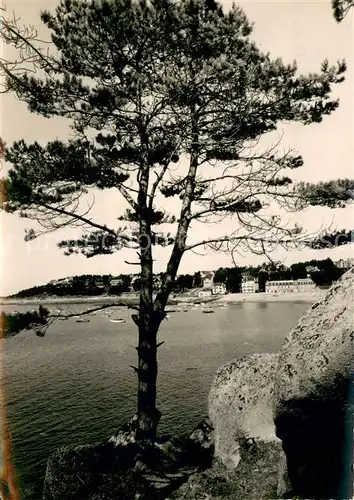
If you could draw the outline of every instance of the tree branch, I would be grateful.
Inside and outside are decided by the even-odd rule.
[[[67,211],[58,207],[54,207],[40,202],[32,201],[32,203],[38,206],[40,206],[47,209],[48,210],[53,211],[59,214],[71,217],[75,220],[78,220],[95,228],[106,232],[115,236],[117,236],[117,235],[116,231],[105,226],[91,221],[91,220],[77,214],[70,212]]]
[[[49,315],[48,318],[52,318],[56,319],[61,318],[67,319],[73,317],[88,315],[88,314],[109,308],[116,307],[127,307],[125,308],[137,310],[139,309],[136,306],[130,305],[124,302],[119,303],[115,302],[111,303],[92,308],[91,308],[79,313],[77,312],[70,314],[65,314]]]
[[[116,187],[132,208],[136,211],[138,210],[138,204],[128,192],[126,187],[121,184],[117,184]]]
[[[210,240],[203,240],[197,243],[189,245],[185,247],[185,252],[201,246],[207,246],[214,243],[232,243],[240,241],[251,241],[256,243],[283,244],[294,244],[294,238],[288,239],[283,239],[259,238],[251,236],[243,235],[245,236],[226,236],[218,238],[208,239]]]

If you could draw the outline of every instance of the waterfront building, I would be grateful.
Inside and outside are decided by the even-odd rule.
[[[276,294],[283,293],[306,292],[310,292],[316,289],[316,285],[308,274],[307,278],[302,278],[295,280],[273,280],[267,281],[266,286],[266,293],[271,293]]]
[[[308,276],[307,278],[303,279],[299,279],[295,281],[296,285],[296,291],[299,292],[307,292],[312,291],[316,289],[316,285],[310,277]]]
[[[241,292],[244,293],[255,293],[259,291],[259,288],[258,281],[256,278],[248,276],[243,276],[241,284]]]
[[[212,287],[212,294],[215,295],[225,294],[226,292],[226,287],[224,283],[215,283]]]
[[[271,280],[266,282],[266,293],[290,293],[295,291],[295,284],[294,280]]]
[[[123,283],[122,279],[120,278],[112,278],[110,281],[110,286],[115,287],[117,286],[121,286]]]
[[[202,272],[203,288],[211,289],[213,285],[214,273],[210,271],[205,271],[207,272]]]

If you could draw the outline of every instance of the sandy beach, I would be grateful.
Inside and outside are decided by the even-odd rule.
[[[312,303],[316,302],[318,300],[325,294],[326,290],[320,290],[313,292],[298,292],[278,294],[256,293],[240,293],[228,294],[224,295],[217,300],[218,302],[229,303],[256,302],[294,302],[296,301]]]

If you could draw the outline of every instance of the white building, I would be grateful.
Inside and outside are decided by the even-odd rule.
[[[73,282],[73,278],[71,277],[67,277],[69,278],[62,278],[57,280],[53,280],[48,284],[55,285],[60,285],[60,286],[64,285],[68,285],[72,283]]]
[[[312,291],[316,289],[316,285],[310,277],[308,277],[304,279],[299,279],[295,281],[296,285],[296,291],[299,292],[307,292]]]
[[[215,295],[225,294],[226,292],[226,288],[225,284],[221,283],[217,283],[213,285],[212,290],[212,294]]]
[[[309,276],[306,278],[301,278],[297,280],[271,280],[266,283],[266,293],[272,293],[276,294],[283,293],[304,292],[308,292],[312,291],[316,289],[316,285]]]
[[[266,282],[266,293],[287,293],[294,292],[295,290],[295,284],[294,280],[271,280]]]
[[[255,293],[259,291],[259,287],[257,278],[246,276],[242,278],[241,287],[241,292],[244,293]]]
[[[214,273],[209,271],[202,273],[203,284],[203,288],[209,288],[211,289],[213,285]]]
[[[212,291],[209,287],[208,289],[204,289],[199,291],[198,294],[199,297],[201,298],[208,297],[212,296]]]
[[[123,281],[119,278],[112,278],[110,282],[110,286],[118,286],[122,285]]]
[[[349,269],[354,266],[354,260],[353,258],[349,258],[347,259],[341,259],[335,263],[338,268],[345,269]]]

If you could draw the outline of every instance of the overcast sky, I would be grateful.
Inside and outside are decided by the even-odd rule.
[[[353,24],[352,13],[340,25],[334,21],[329,0],[315,1],[260,0],[237,2],[255,24],[253,37],[263,51],[270,52],[272,57],[282,57],[285,62],[291,63],[296,59],[300,72],[317,72],[323,60],[327,58],[333,64],[339,59],[345,58],[348,64],[345,82],[335,89],[335,96],[340,98],[340,108],[320,124],[308,126],[292,125],[280,130],[283,135],[282,148],[294,148],[304,157],[305,165],[296,174],[299,179],[311,181],[328,180],[340,177],[353,177],[354,120],[353,99]],[[56,246],[57,241],[69,235],[66,231],[27,243],[24,242],[24,229],[34,225],[14,215],[5,214],[1,218],[2,244],[2,279],[0,295],[4,296],[20,289],[45,283],[52,279],[78,274],[117,274],[125,272],[135,272],[136,268],[124,264],[124,259],[132,260],[135,256],[128,252],[120,252],[110,256],[101,256],[90,260],[82,256],[65,257]],[[67,123],[61,119],[46,119],[30,114],[22,103],[18,102],[11,96],[3,96],[1,104],[2,118],[0,134],[8,145],[22,138],[29,142],[37,140],[43,143],[49,140],[67,137]],[[338,228],[350,227],[354,212],[352,207],[341,210],[311,209],[296,218],[311,231],[331,222]],[[210,253],[202,256],[191,253],[184,256],[180,272],[192,272],[199,269],[214,269],[220,266],[230,266],[232,262],[229,255]],[[8,11],[13,11],[22,18],[23,22],[40,26],[39,11],[56,6],[56,1],[5,1]],[[291,252],[278,251],[272,256],[287,263],[312,258],[325,258],[329,256],[334,260],[353,255],[353,245],[332,250]],[[118,198],[101,194],[95,198],[94,216],[102,223],[108,218],[115,220],[122,206]],[[155,250],[156,270],[162,271],[170,252],[170,248]],[[215,228],[210,226],[193,226],[191,231],[211,237]],[[241,265],[259,262],[264,260],[250,255],[240,255],[238,262]],[[232,3],[224,0],[222,4],[227,8]]]

